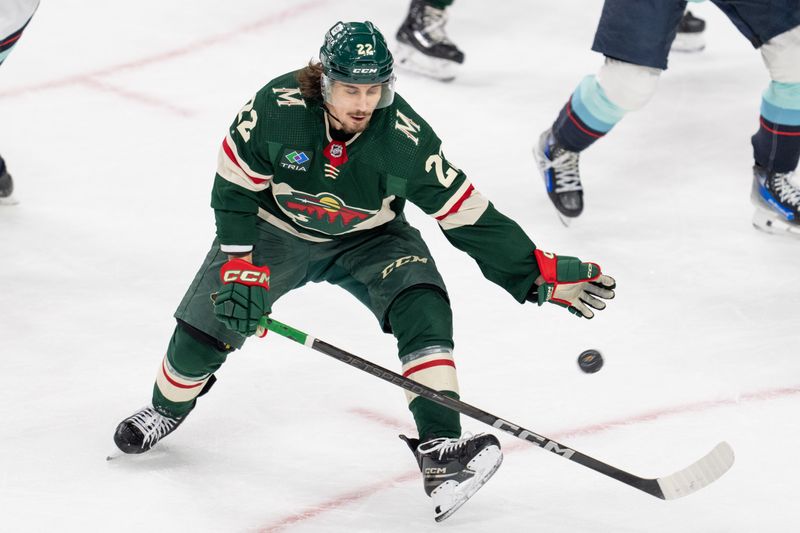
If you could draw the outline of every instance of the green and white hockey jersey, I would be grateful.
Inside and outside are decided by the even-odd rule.
[[[431,128],[398,94],[392,105],[375,111],[366,130],[345,142],[332,139],[328,117],[319,101],[303,98],[294,71],[268,82],[239,112],[222,143],[212,196],[221,251],[235,254],[250,251],[257,240],[257,224],[260,219],[297,238],[313,242],[326,242],[373,229],[401,216],[407,200],[435,218],[449,241],[475,259],[486,278],[505,288],[522,303],[540,272],[532,252],[536,247],[515,222],[498,212],[473,186],[462,171],[449,163],[442,152],[441,142]]]

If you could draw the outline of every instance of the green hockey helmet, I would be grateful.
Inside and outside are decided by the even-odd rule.
[[[332,82],[340,82],[352,84],[382,84],[382,96],[377,107],[385,107],[393,102],[394,90],[393,57],[381,32],[369,21],[363,22],[338,22],[327,32],[319,56],[323,68],[322,87],[325,100],[329,99]]]
[[[364,22],[338,22],[326,34],[324,43],[320,50],[320,58],[325,74],[332,80],[347,82],[355,84],[369,84],[382,83],[391,79],[393,68],[393,59],[382,34],[370,21]]]

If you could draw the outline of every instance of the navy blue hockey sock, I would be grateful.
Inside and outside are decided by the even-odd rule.
[[[756,163],[770,172],[790,172],[797,167],[800,156],[800,126],[791,126],[770,122],[761,115],[759,131],[751,138],[754,151],[754,158]]]
[[[567,150],[575,152],[580,152],[605,135],[625,115],[625,110],[610,101],[594,75],[584,78],[575,90],[568,101],[561,110],[552,128],[556,141]]]

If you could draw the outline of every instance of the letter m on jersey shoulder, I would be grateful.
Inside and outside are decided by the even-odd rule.
[[[419,142],[418,138],[420,130],[420,126],[398,110],[396,112],[397,119],[395,125],[395,129],[399,130],[406,135],[406,137],[413,141],[416,146]]]
[[[275,95],[276,93],[276,101],[279,106],[288,106],[301,105],[305,107],[306,103],[302,98],[299,87],[291,87],[289,88],[273,88],[272,90]]]

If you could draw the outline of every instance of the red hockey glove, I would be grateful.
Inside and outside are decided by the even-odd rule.
[[[581,262],[578,258],[566,256],[560,256],[537,249],[534,254],[541,273],[541,278],[537,279],[538,289],[537,301],[540,306],[547,301],[566,308],[575,315],[589,319],[593,318],[594,312],[591,308],[598,310],[605,310],[606,304],[602,299],[612,299],[615,295],[613,290],[616,285],[615,280],[611,277],[603,274],[598,264]]]
[[[220,270],[220,275],[223,285],[214,298],[214,311],[217,318],[229,328],[245,336],[253,335],[257,331],[258,323],[262,316],[270,313],[271,309],[269,298],[269,283],[270,271],[267,266],[258,267],[240,258],[234,258],[225,263]]]

